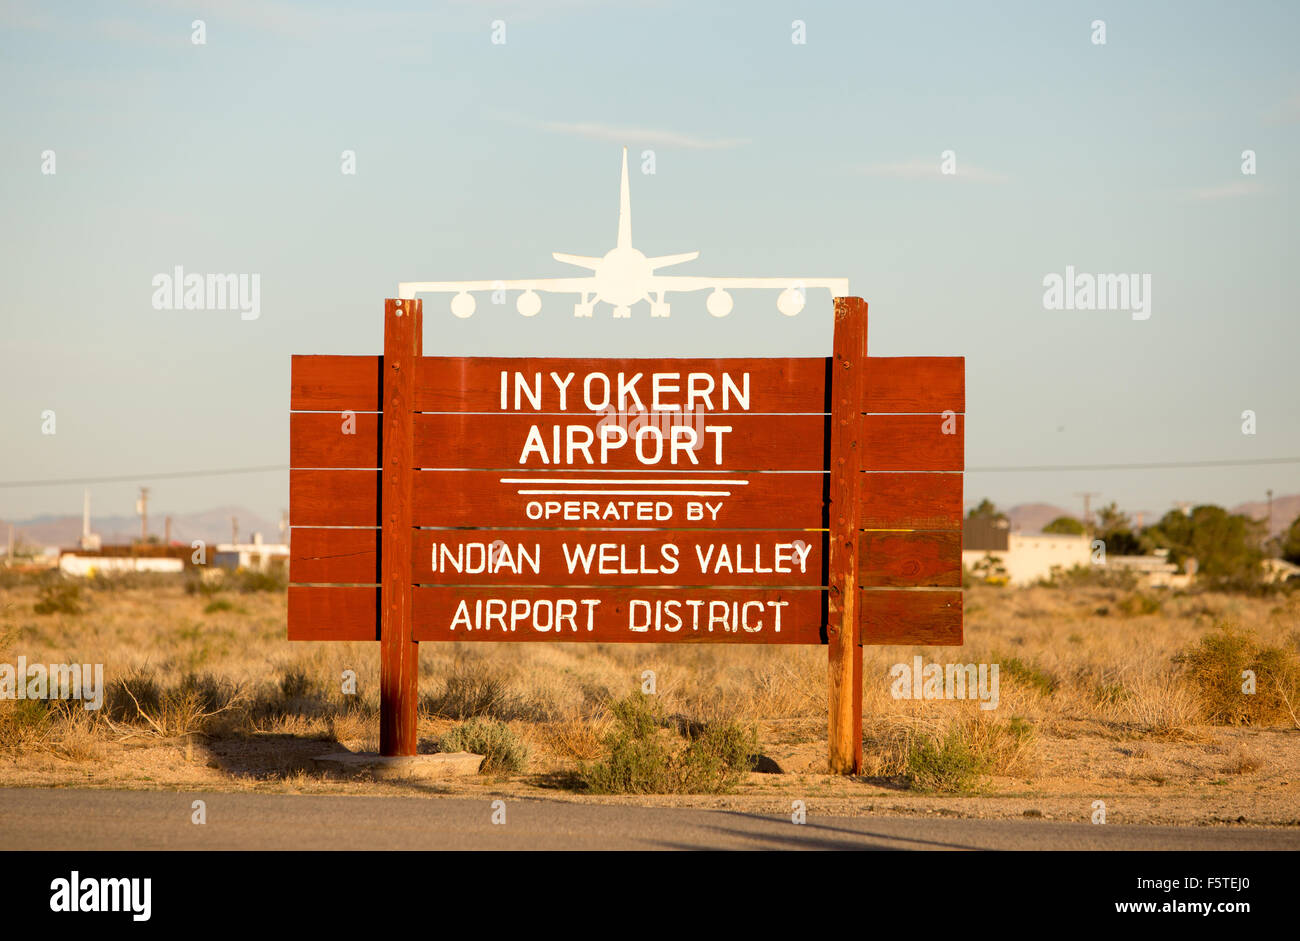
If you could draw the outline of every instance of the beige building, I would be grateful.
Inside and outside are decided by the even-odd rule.
[[[1012,532],[1006,520],[966,519],[963,529],[962,563],[969,570],[994,582],[1020,586],[1033,584],[1039,580],[1049,578],[1055,566],[1065,570],[1090,563],[1090,542],[1084,535],[1028,534]]]

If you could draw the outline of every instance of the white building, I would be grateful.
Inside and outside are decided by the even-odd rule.
[[[58,558],[58,567],[65,574],[85,577],[100,574],[114,574],[126,572],[146,572],[179,573],[183,570],[184,563],[180,558],[89,555],[79,555],[75,553],[65,553]]]
[[[289,554],[289,546],[284,544],[269,544],[263,542],[261,533],[254,533],[252,543],[241,543],[218,544],[215,548],[213,563],[218,566],[229,569],[255,570],[265,572],[276,566],[287,566]]]
[[[1157,549],[1152,555],[1134,556],[1107,556],[1107,565],[1133,572],[1140,578],[1146,587],[1188,587],[1197,570],[1196,559],[1186,559],[1184,574],[1177,574],[1178,566],[1168,560],[1169,549]]]
[[[1004,582],[1013,585],[1028,585],[1050,577],[1054,566],[1067,571],[1077,565],[1084,566],[1090,564],[1090,542],[1085,535],[1027,534],[1011,532],[1007,520],[967,519],[963,528],[962,562],[964,567],[995,582]]]

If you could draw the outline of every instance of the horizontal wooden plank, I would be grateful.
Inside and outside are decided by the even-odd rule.
[[[964,357],[872,357],[868,356],[867,361],[864,413],[941,413],[949,410],[959,414],[965,412],[965,386]]]
[[[816,589],[794,589],[486,588],[417,587],[414,596],[415,639],[423,643],[431,641],[657,643],[823,644],[823,591]]]
[[[417,365],[416,409],[432,412],[577,412],[631,411],[632,406],[651,411],[672,411],[674,406],[714,412],[789,413],[823,413],[826,359],[822,357],[788,358],[585,358],[423,357]],[[503,402],[502,374],[506,376]]]
[[[821,587],[823,532],[714,531],[590,532],[506,529],[465,531],[417,529],[413,549],[414,578],[417,583],[451,585],[499,585],[756,586]]]
[[[379,587],[294,586],[288,587],[288,640],[310,640],[357,641],[378,639]]]
[[[379,570],[379,529],[355,529],[294,527],[291,532],[289,577],[291,583],[311,583],[376,584],[380,581]]]
[[[954,530],[927,532],[864,532],[859,535],[859,585],[863,587],[961,587],[961,531]]]
[[[414,582],[427,584],[488,585],[577,585],[746,586],[821,587],[824,532],[709,531],[594,532],[512,529],[459,531],[421,529],[413,533],[412,561]],[[297,584],[378,584],[378,529],[294,528],[290,546],[290,582]]]
[[[379,526],[378,516],[380,476],[379,470],[290,470],[290,524],[295,527],[304,526]]]
[[[961,530],[963,517],[963,475],[958,473],[883,473],[861,473],[859,503],[861,529]]]
[[[587,375],[599,373],[611,378],[609,399],[617,413],[619,400],[618,373],[628,380],[640,373],[635,389],[642,406],[653,411],[654,373],[681,374],[680,381],[661,379],[661,405],[686,405],[710,412],[823,413],[827,358],[654,359],[581,359],[462,357],[422,357],[417,368],[416,409],[429,412],[589,412],[583,386]],[[864,412],[879,413],[965,411],[964,357],[868,357]],[[381,356],[294,355],[291,367],[291,410],[379,411]],[[743,389],[743,374],[750,376],[748,409],[735,395],[721,396],[721,373],[728,372]],[[513,374],[521,373],[533,399],[520,393],[517,409]],[[603,381],[592,380],[592,405],[606,402]],[[501,373],[509,375],[504,409],[501,402]],[[561,402],[559,384],[564,382],[573,373]]]
[[[822,416],[780,415],[769,416],[733,415],[717,418],[701,416],[693,423],[672,424],[670,415],[662,424],[621,424],[585,416],[555,419],[540,416],[417,414],[414,438],[416,466],[424,468],[603,470],[824,470],[824,420]]]
[[[962,591],[905,589],[879,589],[861,588],[860,643],[864,645],[883,645],[906,644],[942,646],[960,646],[963,642]]]
[[[548,474],[490,471],[422,471],[416,475],[414,495],[415,523],[419,526],[442,526],[578,528],[809,529],[821,528],[824,475],[819,473],[694,475],[606,474]],[[674,480],[705,481],[701,483],[677,484]]]
[[[771,416],[735,415],[674,426],[671,416],[647,431],[636,423],[602,427],[604,420],[582,416],[556,419],[539,416],[422,413],[414,416],[414,446],[416,466],[428,468],[479,469],[483,468],[637,470],[820,470],[824,467],[823,438],[825,423],[822,416],[775,415]],[[373,413],[298,412],[290,415],[290,466],[297,468],[372,468],[380,466],[380,415]]]
[[[290,408],[296,410],[334,410],[379,411],[382,356],[332,355],[294,355],[291,359],[291,391]]]
[[[823,473],[682,475],[568,474],[484,471],[420,471],[414,476],[413,521],[416,526],[624,529],[628,528],[809,530],[823,527]],[[378,470],[290,470],[290,522],[295,526],[376,526],[378,518]],[[679,484],[682,479],[705,483]]]
[[[516,588],[498,592],[491,589],[418,587],[414,589],[415,635],[418,641],[449,640],[631,642],[707,642],[823,644],[824,592],[813,589],[651,589],[609,588],[567,592],[563,589]],[[961,645],[963,637],[961,591],[863,589],[862,594],[862,644]],[[289,640],[377,640],[378,587],[289,586],[288,593]],[[549,631],[537,629],[547,625],[547,612],[535,602],[551,601]],[[466,619],[451,629],[462,599]],[[634,606],[635,625],[649,630],[631,631],[628,617]],[[781,616],[781,633],[775,632],[777,610]],[[506,605],[478,605],[492,598]],[[739,631],[725,630],[740,620]],[[554,630],[558,610],[561,631]],[[655,612],[659,614],[659,630],[655,630]],[[709,632],[710,614],[717,618]],[[556,601],[572,601],[561,608]]]
[[[290,415],[290,466],[294,468],[378,468],[381,464],[381,414],[373,412],[346,415],[339,412],[297,412]]]
[[[864,471],[961,471],[964,467],[964,415],[955,415],[947,418],[937,415],[868,415],[863,418],[865,443],[862,465]]]
[[[659,374],[659,405],[695,408],[710,412],[791,413],[823,413],[826,358],[596,358],[422,357],[417,361],[415,409],[428,412],[604,412],[608,404],[616,412],[639,401],[644,409],[655,410],[655,375]],[[291,370],[291,410],[379,411],[380,356],[293,356]],[[502,402],[502,372],[507,375],[505,406]]]

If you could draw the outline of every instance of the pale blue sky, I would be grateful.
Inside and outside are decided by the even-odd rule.
[[[287,463],[289,354],[380,352],[382,303],[399,281],[568,275],[550,252],[602,255],[615,241],[619,146],[656,151],[657,174],[632,176],[633,240],[647,255],[700,250],[678,273],[734,276],[842,276],[870,303],[873,353],[966,355],[968,388],[967,463],[973,467],[1300,457],[1300,329],[1294,292],[1300,128],[1300,7],[1293,3],[644,3],[523,2],[353,5],[153,0],[145,3],[7,3],[0,18],[0,206],[0,384],[0,482]],[[669,321],[651,321],[643,304],[629,321],[574,321],[569,302],[553,297],[532,321],[485,302],[464,322],[426,298],[426,354],[827,354],[830,306],[822,292],[797,319],[780,316],[769,293],[752,293],[723,321],[705,315],[701,296],[677,298]],[[966,496],[1076,506],[1075,490],[1093,490],[1130,508],[1162,511],[1175,499],[1229,503],[1300,491],[1300,464],[1210,469],[970,474]],[[250,323],[234,312],[154,311],[150,278],[179,264],[189,271],[260,273],[262,316]],[[1071,264],[1080,271],[1151,273],[1152,316],[1042,309],[1042,278]],[[287,472],[149,482],[156,514],[240,503],[273,520],[287,503]],[[0,518],[80,511],[80,486],[0,489]],[[131,512],[134,483],[93,487],[97,512]],[[940,153],[956,151],[958,177],[939,176]],[[1240,174],[1242,150],[1257,151],[1258,175]],[[1258,412],[1258,435],[1241,435],[1242,410]],[[357,175],[339,173],[342,150],[357,151]],[[206,20],[207,45],[190,44],[192,19]],[[57,411],[57,435],[41,435],[42,410]],[[793,19],[807,22],[807,45],[790,43]],[[1090,42],[1092,20],[1106,20],[1107,45]],[[506,21],[506,44],[490,43],[492,19]],[[57,175],[40,174],[45,149],[57,152]]]

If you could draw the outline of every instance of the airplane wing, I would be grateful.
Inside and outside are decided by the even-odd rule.
[[[404,299],[412,299],[418,294],[428,293],[453,294],[476,291],[509,290],[530,290],[551,293],[565,293],[588,294],[595,292],[595,277],[576,277],[572,278],[529,279],[525,280],[495,280],[440,282],[400,282],[398,297]]]
[[[694,276],[653,275],[651,279],[651,291],[664,291],[687,292],[709,289],[748,288],[784,289],[793,287],[812,288],[826,288],[835,296],[848,296],[848,280],[843,278],[713,278]]]

